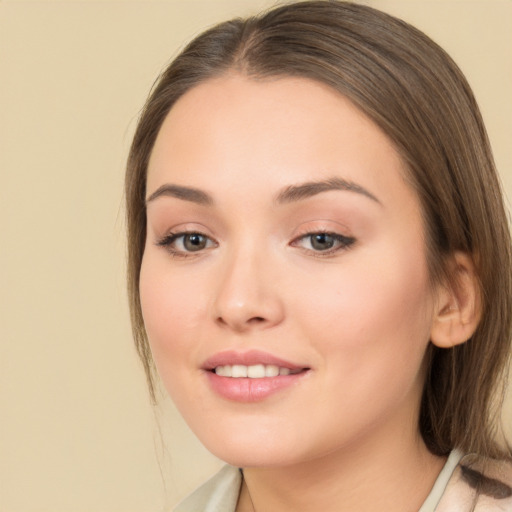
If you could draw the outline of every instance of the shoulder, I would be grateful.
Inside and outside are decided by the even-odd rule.
[[[216,474],[187,497],[174,508],[172,512],[235,512],[242,480],[240,470],[232,466],[226,465]]]
[[[475,455],[465,455],[460,461],[450,479],[441,500],[436,508],[436,512],[463,512],[467,511],[484,512],[491,512],[512,511],[512,462],[486,458]]]

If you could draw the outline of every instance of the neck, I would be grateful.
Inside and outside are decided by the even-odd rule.
[[[378,510],[384,512],[403,512],[420,509],[444,463],[443,459],[430,454],[419,435],[397,436],[395,431],[395,436],[370,440],[348,450],[341,450],[307,462],[285,466],[264,468],[258,467],[244,469],[244,483],[236,512],[258,512],[268,510],[279,512],[329,510],[367,512]]]

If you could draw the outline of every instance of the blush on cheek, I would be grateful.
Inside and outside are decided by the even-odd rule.
[[[428,287],[428,274],[425,266],[417,265],[418,258],[413,266],[408,259],[400,266],[401,272],[394,271],[395,266],[385,263],[376,270],[369,265],[364,271],[355,271],[348,273],[339,272],[339,278],[334,277],[327,287],[313,291],[310,296],[315,299],[308,301],[307,307],[302,310],[300,317],[307,326],[316,325],[316,334],[311,334],[331,345],[331,350],[336,351],[342,348],[354,350],[354,357],[358,358],[358,351],[368,348],[375,351],[398,351],[396,358],[413,350],[425,349],[429,336],[432,313],[432,301],[430,295],[424,292]],[[382,268],[389,270],[383,273]],[[395,261],[399,259],[395,254]]]
[[[197,289],[183,273],[177,273],[169,274],[168,264],[162,264],[160,258],[148,251],[147,259],[143,261],[140,279],[140,297],[144,323],[154,361],[158,371],[167,388],[175,378],[180,368],[174,368],[179,360],[187,364],[191,362],[198,347],[198,340],[201,336],[200,332],[204,325],[204,304],[200,299],[200,294]]]
[[[146,326],[150,324],[161,324],[164,326],[173,323],[174,319],[179,318],[184,319],[188,316],[190,309],[189,304],[192,299],[188,297],[187,293],[188,287],[183,287],[179,280],[170,275],[165,261],[168,256],[166,255],[162,258],[160,254],[151,254],[157,251],[150,249],[145,256],[142,263],[139,284],[140,292],[141,306]],[[161,253],[163,249],[158,248]]]

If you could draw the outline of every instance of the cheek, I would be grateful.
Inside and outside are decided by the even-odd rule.
[[[183,359],[193,361],[197,344],[192,342],[200,337],[198,331],[204,324],[204,299],[206,295],[202,290],[202,286],[208,286],[208,280],[203,276],[199,276],[195,279],[191,280],[189,275],[178,270],[172,270],[166,261],[167,255],[163,256],[149,252],[144,256],[141,268],[140,283],[140,290],[141,306],[146,330],[155,364],[160,375],[167,385],[167,375],[174,375],[177,368],[183,367]]]
[[[423,259],[380,258],[379,265],[368,265],[362,255],[358,263],[331,273],[329,280],[311,279],[309,300],[297,303],[296,316],[300,323],[298,329],[307,336],[319,356],[319,396],[328,396],[331,404],[327,412],[318,403],[312,415],[322,419],[332,427],[330,440],[335,443],[343,429],[353,429],[361,434],[377,422],[389,417],[397,411],[403,411],[402,419],[407,422],[415,413],[423,384],[423,363],[425,351],[429,341],[431,306],[428,276],[425,266],[417,263]]]
[[[429,339],[433,309],[427,268],[422,254],[394,251],[388,255],[380,250],[380,258],[376,260],[360,253],[344,266],[320,279],[317,274],[311,282],[307,301],[297,299],[297,317],[302,323],[301,328],[324,355],[327,365],[340,367],[346,375],[357,375],[353,382],[360,382],[378,376],[387,379],[411,379],[419,370]]]

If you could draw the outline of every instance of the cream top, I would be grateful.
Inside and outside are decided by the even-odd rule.
[[[462,456],[461,451],[453,450],[447,460],[428,496],[418,512],[499,512],[512,512],[512,463],[481,458],[473,455]],[[226,465],[215,475],[186,498],[174,508],[174,512],[235,512],[242,483],[241,470],[232,466]],[[475,490],[478,485],[481,490],[480,494]]]

